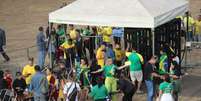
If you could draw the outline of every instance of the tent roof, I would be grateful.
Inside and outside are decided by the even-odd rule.
[[[153,28],[163,24],[173,19],[177,16],[183,14],[188,8],[188,2],[185,0],[78,0],[62,8],[50,13],[49,16],[49,22],[55,23],[72,24],[85,25],[106,26],[128,27],[145,28]]]

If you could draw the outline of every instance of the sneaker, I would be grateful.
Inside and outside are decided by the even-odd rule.
[[[139,94],[143,94],[143,91],[139,90],[138,89],[136,93]]]

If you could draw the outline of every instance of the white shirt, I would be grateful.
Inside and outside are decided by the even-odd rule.
[[[69,96],[75,87],[75,85],[76,85],[78,91],[82,90],[80,88],[79,84],[75,82],[68,82],[64,85],[64,89],[63,92],[65,95]],[[78,101],[78,96],[76,96],[76,101]],[[68,98],[66,98],[66,101],[69,101]],[[76,84],[75,83],[76,83]]]

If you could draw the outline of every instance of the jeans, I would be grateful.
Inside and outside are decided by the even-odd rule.
[[[201,35],[200,34],[196,34],[195,36],[194,34],[194,41],[199,42],[201,41]]]
[[[47,101],[45,96],[34,96],[34,101]]]
[[[188,31],[187,34],[186,38],[188,42],[189,41],[192,41],[193,39],[193,32],[192,31]]]
[[[38,65],[39,65],[41,70],[42,70],[45,62],[45,50],[43,51],[39,51],[38,54]]]
[[[145,80],[145,82],[147,89],[147,101],[153,101],[154,93],[154,85],[152,80]]]

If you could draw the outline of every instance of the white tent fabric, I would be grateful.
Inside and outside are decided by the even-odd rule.
[[[176,16],[181,15],[186,11],[188,10],[188,2],[185,0],[78,0],[62,8],[50,13],[49,16],[49,22],[55,23],[70,24],[84,25],[101,26],[105,26],[124,27],[145,28],[153,28],[163,24],[175,18]]]

